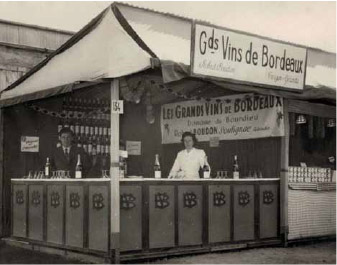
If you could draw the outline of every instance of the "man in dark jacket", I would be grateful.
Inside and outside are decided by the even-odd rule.
[[[82,163],[83,173],[84,177],[86,177],[90,167],[90,163],[87,155],[83,148],[77,146],[73,144],[73,132],[67,127],[61,129],[59,133],[61,144],[61,146],[56,148],[53,153],[52,158],[52,162],[55,170],[61,170],[70,171],[71,178],[75,178],[75,170],[78,159],[78,155],[80,155],[81,163]]]

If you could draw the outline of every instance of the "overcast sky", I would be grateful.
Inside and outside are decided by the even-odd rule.
[[[249,32],[264,36],[318,48],[329,51],[336,52],[336,2],[223,2],[197,2],[193,1],[187,2],[152,2],[134,1],[129,3],[138,6],[150,8],[158,11],[162,11],[185,16],[191,18],[201,19],[221,26]],[[112,2],[109,2],[22,2],[12,2],[0,1],[0,19],[8,20],[73,31],[77,31],[81,28],[106,7]]]

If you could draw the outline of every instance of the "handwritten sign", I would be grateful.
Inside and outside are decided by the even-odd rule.
[[[211,101],[187,101],[176,103],[166,104],[161,107],[161,122],[162,144],[179,143],[183,132],[189,131],[197,135],[198,141],[208,141],[212,138],[217,137],[221,140],[250,139],[252,138],[273,137],[284,136],[283,106],[283,102],[282,98],[270,95],[260,96],[249,94],[242,94],[216,98]]]
[[[123,100],[112,100],[111,104],[112,112],[113,113],[119,114],[123,114],[124,112]]]
[[[129,155],[141,155],[141,142],[139,141],[126,141],[126,149]]]
[[[39,137],[31,136],[21,136],[21,152],[39,152]]]
[[[306,66],[306,49],[300,47],[236,32],[204,25],[195,24],[194,35],[192,42],[192,55],[191,57],[192,75],[213,77],[258,84],[294,90],[301,92],[303,90]]]

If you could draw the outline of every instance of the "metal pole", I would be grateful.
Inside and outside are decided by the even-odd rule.
[[[111,194],[110,213],[111,213],[110,228],[111,233],[110,236],[110,254],[111,262],[115,264],[120,264],[120,202],[119,179],[119,114],[113,113],[112,100],[119,100],[119,79],[114,79],[111,83],[111,135],[110,144],[111,142],[110,151],[111,156],[110,159],[110,190]]]

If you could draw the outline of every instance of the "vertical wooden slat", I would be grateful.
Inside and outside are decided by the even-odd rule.
[[[290,136],[294,136],[296,133],[296,125],[295,123],[296,119],[295,121],[296,116],[295,113],[289,113],[289,124],[290,132]]]
[[[307,120],[308,118],[308,135],[309,139],[312,139],[314,136],[314,131],[313,120],[313,116],[309,115],[308,114]]]
[[[110,153],[110,173],[111,179],[110,184],[111,196],[110,213],[111,211],[110,227],[111,231],[110,238],[110,245],[111,249],[110,256],[114,263],[118,264],[120,259],[119,255],[120,251],[120,197],[119,174],[119,114],[113,113],[112,100],[119,100],[119,79],[114,79],[111,83],[111,103],[110,101],[111,109],[111,140]]]
[[[283,104],[284,102],[284,124],[285,136],[281,140],[281,154],[280,161],[281,159],[280,186],[280,225],[280,232],[285,245],[287,244],[288,224],[288,177],[289,155],[289,119],[288,104],[288,100],[284,99]]]
[[[3,203],[3,199],[4,191],[3,193],[4,172],[3,167],[4,169],[4,157],[3,153],[4,149],[3,143],[4,144],[3,138],[4,132],[3,124],[4,126],[3,119],[3,110],[4,109],[0,108],[0,237],[2,237],[4,233],[4,226],[2,222],[3,222],[3,210],[4,208]]]
[[[325,137],[325,119],[321,117],[319,118],[320,134],[320,138],[324,139]]]

